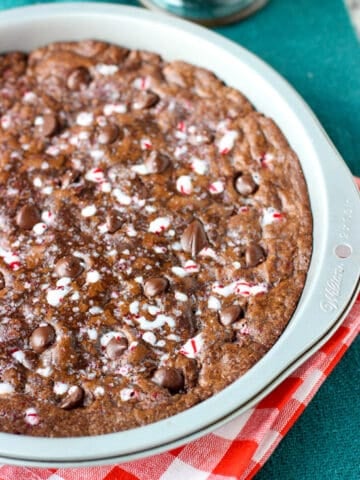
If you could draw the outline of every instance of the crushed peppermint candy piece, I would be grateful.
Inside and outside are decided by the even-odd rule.
[[[224,155],[230,152],[234,146],[235,144],[235,140],[236,140],[238,136],[238,132],[234,130],[230,130],[225,132],[225,133],[218,142],[217,144],[218,150],[220,154]]]
[[[3,115],[0,120],[0,124],[3,129],[7,129],[10,128],[12,122],[11,121],[11,117],[8,115]]]
[[[204,175],[207,173],[208,167],[208,163],[204,160],[202,160],[198,158],[193,157],[191,160],[191,168],[194,172],[195,173],[199,175]]]
[[[62,395],[66,393],[69,389],[69,385],[67,383],[63,383],[63,382],[58,381],[54,383],[54,385],[53,390],[56,395]]]
[[[104,115],[109,116],[113,114],[114,113],[123,114],[127,112],[127,106],[124,104],[106,104],[103,109],[103,111]]]
[[[71,287],[67,286],[58,286],[57,288],[48,290],[46,297],[48,304],[52,306],[57,307],[61,304],[65,296],[71,291]]]
[[[148,168],[146,164],[144,162],[143,164],[135,165],[131,167],[131,170],[140,175],[147,175],[151,173]]]
[[[192,338],[187,341],[180,350],[180,353],[187,357],[188,358],[196,358],[199,354],[201,351],[204,344],[203,336],[201,332],[199,334]]]
[[[151,150],[153,146],[151,140],[148,138],[142,138],[140,141],[140,146],[142,150]]]
[[[214,259],[214,260],[218,260],[218,257],[215,251],[215,250],[210,247],[204,247],[199,253],[198,255],[204,257],[208,257]]]
[[[105,76],[114,75],[117,71],[118,73],[119,68],[117,65],[101,64],[97,64],[95,67],[96,71],[101,75]]]
[[[33,426],[35,426],[39,424],[40,422],[40,418],[38,412],[35,408],[27,408],[25,412],[25,422],[30,425]]]
[[[208,308],[214,310],[220,310],[221,308],[221,302],[215,297],[214,296],[210,296],[208,300]]]
[[[34,225],[32,230],[35,234],[36,235],[41,235],[47,230],[47,226],[46,223],[40,222]]]
[[[188,297],[185,293],[177,291],[175,291],[175,299],[182,302],[186,302],[188,301]]]
[[[149,226],[149,232],[156,233],[161,233],[168,229],[170,225],[170,218],[166,217],[159,217],[151,222]]]
[[[213,292],[222,296],[226,297],[233,294],[245,296],[252,296],[268,292],[268,286],[266,283],[262,283],[256,284],[248,282],[244,280],[238,280],[227,285],[222,285],[217,282],[214,283],[212,288]]]
[[[157,338],[153,332],[149,331],[147,331],[142,335],[142,339],[146,342],[152,345],[155,345],[157,341]]]
[[[190,195],[193,191],[193,187],[191,179],[191,177],[186,175],[182,175],[177,179],[176,183],[176,187],[177,191],[185,195]]]
[[[132,388],[123,388],[120,392],[120,397],[122,401],[128,401],[130,400],[138,397],[138,393]]]
[[[268,208],[263,209],[263,215],[261,221],[261,226],[263,227],[282,220],[284,218],[284,214],[281,212],[272,207],[268,207]]]
[[[129,305],[129,310],[131,314],[136,315],[139,313],[139,308],[140,304],[138,300],[134,301]]]
[[[87,272],[86,278],[86,282],[89,283],[94,283],[98,282],[101,278],[101,276],[99,272],[95,270],[89,270],[91,271]]]
[[[214,195],[217,194],[219,194],[223,192],[225,187],[223,182],[219,180],[214,182],[209,185],[209,192]]]
[[[0,382],[0,396],[3,395],[5,395],[13,393],[15,390],[13,386],[9,383],[5,382]]]
[[[146,76],[144,77],[139,77],[134,80],[132,84],[133,87],[140,90],[148,90],[146,89],[150,88],[150,78]]]
[[[86,207],[84,207],[81,211],[81,215],[84,217],[90,217],[96,214],[97,210],[95,205],[90,205]]]
[[[94,393],[93,391],[95,397],[99,397],[104,396],[105,392],[104,386],[103,388],[102,386],[98,386],[94,389]]]
[[[115,188],[114,190],[113,188],[112,194],[120,204],[125,206],[130,205],[132,201],[132,197],[131,197],[126,194],[119,188]]]
[[[93,119],[93,114],[88,112],[81,112],[77,115],[76,119],[76,123],[80,126],[89,126],[93,123],[94,117]]]
[[[44,223],[48,225],[53,224],[55,220],[55,215],[50,211],[49,211],[46,210],[41,213],[41,218]]]
[[[187,260],[184,265],[184,269],[186,272],[195,273],[200,271],[200,266],[197,264],[192,260]]]
[[[8,265],[11,270],[16,271],[20,269],[21,267],[20,257],[15,253],[14,252],[10,252],[5,250],[0,247],[0,258],[2,258],[4,262]]]
[[[87,172],[85,176],[85,179],[89,181],[97,183],[101,183],[104,182],[105,178],[104,171],[100,168],[93,168]]]
[[[152,330],[157,329],[163,327],[166,323],[171,328],[175,327],[175,320],[171,317],[164,314],[158,314],[153,321],[149,321],[144,317],[140,317],[136,319],[139,324],[141,329],[144,330]]]
[[[186,271],[184,268],[177,266],[175,266],[171,268],[172,272],[177,276],[181,278],[185,277],[191,272]]]

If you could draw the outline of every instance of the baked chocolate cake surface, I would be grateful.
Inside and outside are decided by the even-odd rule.
[[[212,72],[178,61],[168,63],[154,53],[134,51],[97,41],[51,44],[30,53],[4,53],[0,58],[0,431],[40,436],[79,436],[115,432],[147,424],[185,410],[223,389],[244,373],[267,352],[281,334],[292,315],[304,285],[312,248],[312,222],[307,190],[298,159],[274,121],[257,112],[241,93],[223,84]]]

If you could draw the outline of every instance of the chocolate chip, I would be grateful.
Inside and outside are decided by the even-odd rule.
[[[43,137],[49,137],[53,135],[57,130],[59,125],[56,116],[53,114],[47,114],[43,116],[43,123],[40,128],[40,131]]]
[[[87,85],[91,82],[91,76],[88,70],[84,67],[79,67],[77,68],[71,72],[67,79],[67,87],[71,90],[79,90],[82,86],[86,86]]]
[[[247,196],[253,193],[257,190],[258,187],[253,178],[250,174],[239,174],[235,179],[235,188],[236,190],[240,195]]]
[[[112,360],[116,360],[120,358],[126,350],[128,347],[128,342],[126,338],[124,337],[117,338],[113,337],[109,342],[106,347],[106,356]]]
[[[106,225],[109,233],[113,233],[120,229],[123,224],[124,224],[124,221],[119,212],[116,212],[114,209],[107,214],[106,219]]]
[[[172,393],[176,393],[184,388],[184,379],[183,375],[181,371],[175,368],[167,367],[161,367],[155,372],[151,380],[158,385],[169,390]]]
[[[198,253],[205,247],[209,244],[203,225],[199,220],[194,220],[185,230],[182,235],[181,239],[181,243],[183,250],[190,253],[194,256]]]
[[[3,274],[2,273],[1,271],[0,273],[0,290],[4,289],[5,287],[5,279]]]
[[[161,173],[165,171],[167,169],[171,162],[170,163],[170,158],[165,154],[159,152],[153,151],[149,153],[144,162],[147,168],[150,173]]]
[[[259,264],[265,260],[266,259],[266,255],[264,249],[259,245],[255,243],[251,243],[246,249],[245,254],[246,267],[253,267]]]
[[[66,277],[75,278],[80,275],[83,270],[79,259],[70,255],[62,257],[58,260],[55,266],[55,270],[56,274],[60,277]]]
[[[83,403],[84,395],[84,391],[81,387],[77,386],[72,386],[68,391],[67,395],[66,396],[61,402],[58,406],[63,409],[68,410],[81,406]]]
[[[47,326],[42,326],[35,329],[32,333],[29,340],[30,345],[33,350],[38,353],[41,353],[54,343],[56,336],[54,328],[49,325],[45,325]]]
[[[168,287],[168,283],[169,284],[167,279],[162,277],[155,277],[150,279],[149,279],[145,282],[144,287],[144,293],[146,297],[150,298],[155,296],[160,295],[165,292]]]
[[[120,135],[120,131],[117,125],[113,124],[108,124],[100,129],[97,136],[97,140],[99,144],[105,145],[112,144]]]
[[[138,110],[150,108],[154,106],[159,100],[159,96],[153,92],[151,91],[140,91],[135,97],[132,103],[133,108]]]
[[[220,321],[224,326],[228,326],[232,324],[237,321],[237,320],[243,316],[243,312],[242,308],[238,305],[233,305],[225,308],[220,311]]]
[[[23,229],[30,230],[37,223],[41,220],[40,214],[38,210],[34,205],[29,204],[23,206],[18,212],[16,218],[16,222],[19,227]]]

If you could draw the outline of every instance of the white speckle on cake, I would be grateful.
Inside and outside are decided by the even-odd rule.
[[[81,211],[81,215],[84,217],[90,217],[94,215],[95,215],[97,210],[95,205],[91,205],[84,207]]]
[[[155,345],[157,341],[157,338],[153,332],[147,331],[142,335],[142,339],[146,342],[152,345]]]
[[[131,170],[140,175],[147,175],[151,173],[147,167],[146,164],[142,163],[144,164],[135,165],[131,167]]]
[[[207,173],[208,167],[208,163],[204,160],[194,157],[192,157],[191,160],[191,168],[193,171],[195,173],[199,175],[204,175]]]
[[[87,330],[87,334],[90,340],[96,340],[98,337],[98,333],[96,329],[97,328],[88,328]]]
[[[93,114],[89,112],[81,112],[77,115],[76,119],[76,123],[80,126],[89,126],[93,123],[94,117],[93,119]]]
[[[54,383],[54,385],[53,390],[56,395],[63,395],[68,391],[69,387],[70,386],[66,383],[65,383],[58,381]]]
[[[89,313],[92,315],[98,315],[104,312],[103,308],[102,308],[98,306],[92,306],[91,308],[90,306]]]
[[[94,389],[94,393],[95,397],[99,397],[104,396],[105,392],[105,390],[102,386],[98,386]]]
[[[39,368],[35,371],[41,376],[46,378],[50,377],[50,376],[53,372],[53,370],[51,366],[45,366],[47,367]]]
[[[221,308],[221,303],[216,297],[212,296],[210,296],[208,300],[208,308],[214,310],[220,310]]]
[[[184,293],[179,291],[175,291],[175,299],[182,302],[187,302],[188,300],[188,296]]]
[[[47,229],[47,225],[41,221],[33,226],[32,230],[34,233],[34,234],[38,236],[43,234]]]
[[[55,220],[55,216],[51,211],[45,210],[43,212],[42,210],[41,217],[42,221],[48,225],[53,224]]]
[[[48,304],[55,307],[58,307],[61,303],[66,295],[70,292],[71,288],[68,286],[61,286],[54,289],[52,289],[48,290],[46,297]]]
[[[121,333],[123,332],[115,331],[109,331],[101,336],[100,341],[100,343],[102,347],[106,347],[109,342],[112,338],[116,338],[119,339],[125,336]]]
[[[137,397],[137,395],[136,391],[132,388],[123,388],[120,392],[120,397],[122,401],[129,401],[129,400]]]
[[[0,396],[3,395],[5,395],[13,393],[15,390],[13,386],[9,383],[5,382],[0,382]]]
[[[131,314],[136,315],[139,313],[139,305],[140,305],[139,301],[133,301],[129,306],[129,310]]]
[[[98,282],[101,278],[101,276],[99,272],[95,270],[91,270],[87,272],[86,278],[86,282],[89,283],[94,283]]]
[[[218,257],[215,251],[210,247],[204,247],[199,253],[198,255],[203,257],[207,257],[211,258],[215,260],[218,260]]]
[[[105,76],[114,75],[117,71],[118,73],[119,68],[117,65],[101,64],[97,64],[95,67],[96,71],[101,75]]]
[[[56,286],[59,287],[63,287],[69,285],[71,282],[71,278],[69,277],[63,277],[58,280],[57,279]]]
[[[181,341],[181,337],[178,335],[174,334],[170,334],[165,337],[169,340],[177,342],[180,342]]]
[[[163,327],[166,323],[171,328],[175,327],[175,321],[172,317],[162,314],[158,314],[154,320],[153,321],[149,321],[144,317],[140,317],[135,320],[139,323],[141,329],[144,330],[152,330],[157,329]]]
[[[33,181],[33,185],[37,188],[41,188],[43,184],[42,180],[40,179],[42,178],[36,177],[35,177]]]
[[[113,195],[120,204],[126,206],[131,204],[132,198],[126,194],[119,188],[115,188],[112,192]]]
[[[155,316],[159,313],[160,313],[161,309],[157,306],[153,305],[148,305],[147,310],[148,311],[150,315]]]
[[[109,116],[115,113],[123,114],[127,112],[127,106],[124,104],[106,104],[103,109],[103,111],[104,115]]]
[[[177,266],[175,266],[171,268],[171,271],[177,276],[181,278],[185,277],[189,274],[188,273],[184,268]]]

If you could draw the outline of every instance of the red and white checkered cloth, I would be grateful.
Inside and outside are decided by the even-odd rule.
[[[17,467],[4,465],[0,466],[0,480],[7,480],[185,480],[250,480],[267,460],[278,444],[295,422],[358,334],[360,327],[360,294],[355,304],[342,325],[328,342],[289,377],[257,405],[224,426],[205,436],[182,447],[145,459],[112,466],[62,469],[46,469]]]

